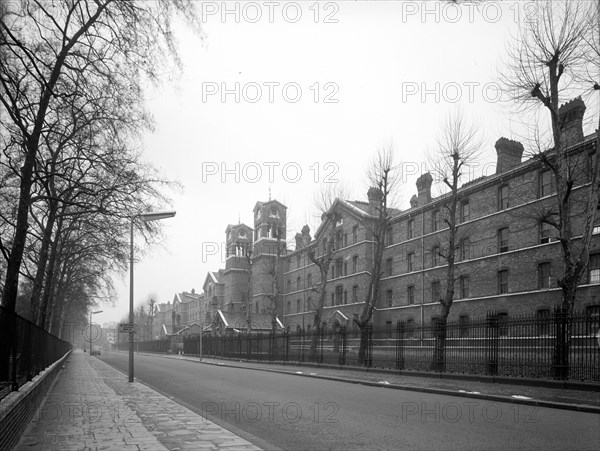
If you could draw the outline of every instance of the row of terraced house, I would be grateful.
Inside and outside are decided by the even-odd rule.
[[[322,317],[326,327],[353,326],[353,317],[360,313],[369,285],[374,243],[371,232],[381,200],[381,191],[371,187],[364,202],[338,199],[332,204],[341,219],[334,225],[323,222],[312,237],[308,225],[295,235],[295,250],[287,249],[287,207],[276,200],[257,202],[253,210],[254,228],[241,224],[226,226],[226,268],[206,274],[202,293],[178,293],[172,303],[159,305],[155,325],[167,333],[174,333],[186,326],[197,324],[214,333],[233,333],[246,331],[249,324],[252,331],[268,330],[273,326],[270,313],[274,291],[278,290],[276,328],[311,330],[321,274],[307,256],[313,245],[318,255],[330,227],[335,227],[336,249],[328,277],[326,302]],[[544,318],[560,302],[561,294],[556,281],[562,270],[562,256],[556,230],[540,221],[540,212],[555,202],[556,185],[552,172],[534,158],[522,162],[524,147],[518,142],[501,137],[495,144],[497,155],[496,173],[466,183],[459,189],[458,234],[460,240],[456,269],[455,300],[448,319],[462,321],[483,316],[494,309],[500,316],[532,312]],[[417,191],[406,210],[391,210],[392,218],[386,236],[380,294],[373,317],[374,327],[389,327],[400,319],[416,326],[430,324],[440,313],[439,299],[445,291],[446,262],[439,254],[447,240],[443,206],[449,195],[432,197],[432,176],[425,172],[417,181]],[[596,150],[595,134],[584,137],[582,123],[585,107],[580,98],[561,106],[563,130],[572,161],[576,162],[577,182],[573,189],[573,235],[577,240],[582,231],[591,172],[591,157]],[[598,213],[591,244],[588,269],[577,293],[577,306],[594,315],[600,315],[600,217]]]

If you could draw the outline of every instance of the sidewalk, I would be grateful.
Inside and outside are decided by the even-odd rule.
[[[600,414],[600,383],[590,390],[566,389],[527,385],[488,382],[427,376],[399,375],[392,372],[363,371],[350,368],[340,369],[305,365],[252,362],[205,357],[202,359],[204,364],[247,368],[255,370],[277,372],[307,377],[315,377],[349,383],[364,384],[389,388],[465,397],[546,407],[590,412]],[[188,356],[164,355],[165,358],[179,358],[198,362],[198,356]]]
[[[20,450],[153,450],[259,450],[256,446],[138,382],[129,383],[124,374],[95,358],[85,354],[80,350],[75,350],[59,374],[56,382],[15,449]]]

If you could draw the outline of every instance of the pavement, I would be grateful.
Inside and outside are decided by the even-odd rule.
[[[101,361],[84,353],[80,350],[74,350],[66,362],[40,408],[15,449],[20,450],[180,450],[260,450],[255,445],[182,406],[163,395],[138,382],[128,383],[126,375]]]
[[[278,372],[305,377],[313,377],[334,380],[341,382],[385,387],[385,388],[406,390],[495,401],[580,411],[600,414],[600,384],[587,384],[580,389],[568,389],[544,386],[544,382],[540,381],[538,385],[531,381],[527,384],[512,384],[468,379],[418,375],[400,374],[389,371],[352,369],[348,367],[336,368],[312,365],[282,364],[244,361],[203,357],[202,363],[221,366],[242,367],[263,371]],[[199,358],[195,356],[162,355],[166,358],[177,358],[199,362]]]

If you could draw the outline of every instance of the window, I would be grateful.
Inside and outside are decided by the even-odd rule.
[[[414,236],[414,221],[413,219],[409,219],[408,221],[407,228],[407,237],[408,239],[412,239]]]
[[[589,260],[589,283],[600,283],[600,254],[591,254]]]
[[[431,283],[432,302],[436,302],[436,303],[440,301],[441,288],[440,283],[439,281],[435,281]]]
[[[358,272],[358,256],[354,255],[356,256],[353,256],[352,264],[353,272],[354,273]]]
[[[343,301],[343,302],[345,306],[348,302],[348,294],[347,290],[344,290]]]
[[[440,219],[440,214],[438,210],[434,210],[432,213],[432,231],[436,231],[439,229],[440,225],[439,223]]]
[[[345,248],[348,244],[348,237],[347,233],[344,233],[343,238],[343,245]]]
[[[301,291],[301,277],[297,277],[296,289],[299,291],[300,289]]]
[[[388,276],[392,276],[393,272],[393,258],[390,258],[386,260],[386,275]]]
[[[509,251],[508,250],[508,243],[509,229],[506,227],[498,230],[498,252],[500,253]]]
[[[287,301],[287,312],[288,314],[292,313],[291,310],[291,301]]]
[[[307,303],[307,304],[306,303],[304,307],[306,310],[306,304],[307,306],[308,304],[308,308],[310,311],[312,304],[312,298],[309,296],[306,301]]]
[[[461,299],[465,299],[469,297],[469,277],[467,276],[461,276],[459,279],[459,294],[461,298]]]
[[[470,323],[469,316],[467,315],[463,315],[459,316],[459,334],[461,338],[464,338],[469,336],[469,327]]]
[[[335,290],[335,304],[337,305],[341,305],[343,300],[343,288],[340,284],[340,286],[337,286]]]
[[[336,277],[341,277],[342,275],[343,262],[342,258],[338,258],[337,260],[336,258],[336,264],[335,262],[336,269],[335,271]]]
[[[551,284],[551,265],[549,262],[545,262],[538,265],[538,288],[541,289],[549,288]]]
[[[353,232],[352,230],[353,236],[353,242],[354,244],[358,243],[358,225],[354,225],[353,228]]]
[[[310,272],[307,276],[307,285],[309,288],[312,287],[312,275]]]
[[[386,293],[387,307],[392,307],[393,303],[393,291],[388,289]]]
[[[348,265],[346,261],[344,261],[343,266],[343,274],[345,277],[348,273]]]
[[[460,218],[461,222],[464,222],[469,221],[470,217],[470,207],[469,200],[465,200],[461,203],[460,214]]]
[[[335,293],[331,293],[331,304],[329,305],[334,306],[335,304]]]
[[[408,286],[407,289],[407,301],[409,305],[415,304],[414,303],[415,299],[415,287],[413,286]]]
[[[407,254],[407,270],[408,272],[412,272],[414,270],[413,266],[413,262],[414,252],[413,254],[412,252]]]
[[[298,267],[300,266],[301,258],[301,257],[300,253],[297,253],[296,258],[297,261],[296,262]]]
[[[297,299],[296,304],[296,312],[301,312],[301,306],[300,302],[301,303],[300,299]]]
[[[386,240],[387,246],[389,246],[393,244],[393,228],[390,224],[386,230]]]
[[[440,250],[439,246],[436,246],[432,248],[431,255],[431,259],[432,267],[437,267],[440,263]]]
[[[504,294],[508,293],[508,270],[501,270],[497,272],[498,284],[498,294]]]
[[[291,279],[288,279],[287,285],[288,287],[288,292],[289,292],[293,291],[292,282],[291,284]]]
[[[550,309],[541,309],[537,310],[536,315],[537,331],[539,335],[549,335],[550,333],[551,318]]]
[[[544,197],[552,194],[555,190],[554,176],[551,170],[545,170],[539,174],[539,193],[540,197]]]
[[[358,286],[356,285],[355,284],[352,288],[352,302],[354,303],[358,302]]]
[[[469,238],[464,238],[460,243],[460,259],[464,261],[464,260],[468,260],[471,258],[470,251],[471,246]]]
[[[508,185],[504,185],[499,188],[498,193],[498,210],[503,210],[509,207],[508,199]]]
[[[337,231],[335,237],[335,248],[338,249],[342,248],[343,240],[343,236],[341,231]]]
[[[540,222],[540,243],[542,244],[551,242],[552,238],[553,231],[553,227],[551,225],[544,222]]]

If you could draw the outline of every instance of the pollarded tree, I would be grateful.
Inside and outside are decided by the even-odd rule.
[[[441,259],[446,263],[445,288],[442,287],[443,296],[438,299],[441,306],[440,316],[436,325],[434,357],[433,366],[438,371],[444,371],[447,320],[455,297],[455,283],[458,279],[455,266],[457,255],[461,245],[467,245],[462,240],[465,236],[465,226],[460,226],[461,218],[465,217],[466,212],[460,209],[468,208],[468,204],[462,204],[459,189],[470,166],[478,161],[481,151],[481,143],[478,139],[476,127],[467,125],[461,113],[457,112],[447,118],[441,129],[437,142],[437,148],[429,158],[431,167],[434,173],[434,178],[443,184],[445,193],[443,194],[441,218],[447,229],[435,237],[436,245],[431,252],[438,252]],[[432,261],[437,261],[437,255],[432,255]]]
[[[318,210],[321,214],[321,225],[316,234],[317,240],[310,244],[307,251],[308,257],[311,262],[316,265],[319,271],[320,279],[318,285],[311,289],[316,292],[318,296],[314,310],[313,321],[313,328],[314,332],[311,338],[309,357],[310,360],[316,360],[319,335],[318,332],[323,327],[322,322],[322,317],[327,295],[328,280],[330,272],[331,265],[336,252],[336,232],[337,226],[342,217],[340,212],[336,209],[334,204],[336,199],[345,197],[345,190],[336,184],[323,184],[316,198],[315,202]]]
[[[571,158],[572,132],[561,116],[560,105],[578,95],[590,96],[597,88],[597,80],[590,78],[588,74],[597,74],[598,62],[598,43],[593,39],[598,37],[598,6],[591,2],[551,1],[536,1],[537,18],[522,23],[518,36],[509,52],[509,61],[502,80],[515,105],[523,110],[542,108],[548,115],[550,124],[552,149],[547,152],[541,144],[533,155],[553,172],[556,188],[553,207],[540,219],[556,229],[562,252],[563,271],[557,282],[562,291],[562,307],[570,314],[574,309],[577,289],[586,271],[593,228],[598,212],[600,173],[598,146],[600,142],[600,121],[596,135],[596,150],[590,160],[584,163],[589,166],[589,181],[581,185],[575,194],[574,187],[582,182],[578,178],[581,173],[579,166],[583,160]],[[572,228],[575,215],[584,215],[581,239],[574,239],[580,233]],[[574,114],[583,115],[583,108],[577,108]],[[582,197],[584,205],[578,205],[577,195]],[[535,135],[543,135],[542,130],[536,129]]]
[[[394,149],[391,145],[379,150],[373,160],[368,170],[367,176],[370,184],[369,197],[375,198],[377,206],[372,214],[373,218],[369,221],[367,226],[372,236],[372,255],[369,284],[365,297],[360,315],[355,315],[354,320],[360,330],[360,343],[358,357],[359,364],[366,363],[370,327],[373,313],[380,296],[380,280],[383,275],[382,264],[384,250],[386,246],[386,238],[389,228],[393,210],[390,205],[393,201],[397,187],[400,181],[398,167],[395,163]]]
[[[556,230],[562,253],[562,274],[556,279],[562,295],[560,332],[557,336],[554,357],[555,377],[566,378],[568,370],[572,323],[568,320],[574,309],[578,287],[582,281],[589,263],[589,252],[600,199],[600,118],[598,114],[598,69],[599,3],[547,0],[536,2],[538,17],[523,24],[509,54],[509,63],[503,80],[516,105],[524,109],[544,110],[548,115],[551,134],[551,146],[546,146],[539,140],[534,156],[552,173],[556,188],[551,205],[539,219]],[[573,123],[583,123],[584,101],[578,97],[567,105],[560,106],[576,96],[587,97],[592,107],[592,126],[597,123],[595,149],[587,160],[572,149],[573,144],[583,141],[580,126],[573,128]],[[574,230],[575,220],[582,222],[581,230]],[[545,134],[540,128],[534,130],[536,138]]]

